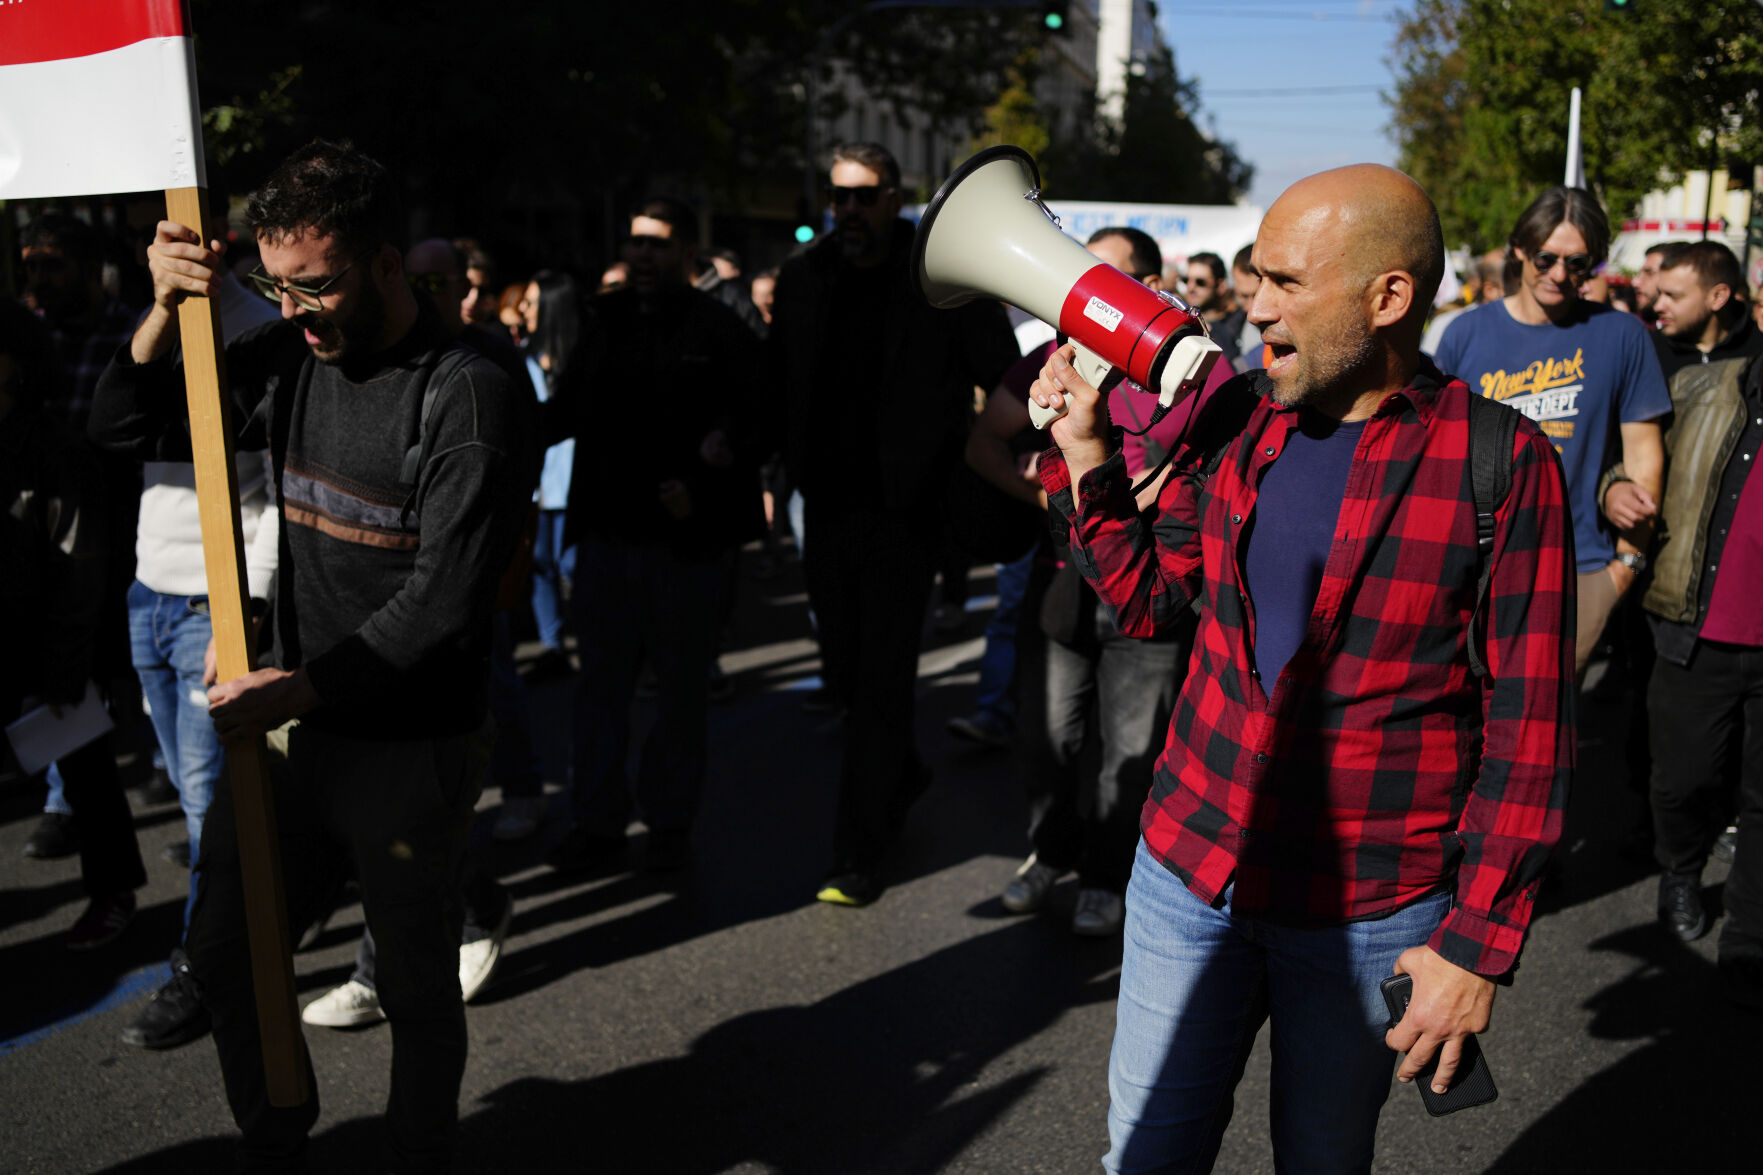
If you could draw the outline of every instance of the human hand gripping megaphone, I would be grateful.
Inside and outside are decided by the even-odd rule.
[[[1111,367],[1120,368],[1136,385],[1159,393],[1157,416],[1202,387],[1222,350],[1209,338],[1204,322],[1181,298],[1154,290],[1098,258],[1062,231],[1054,214],[1041,202],[1039,171],[1029,154],[1015,146],[995,146],[968,159],[944,182],[922,217],[914,243],[913,272],[927,301],[936,308],[953,308],[981,296],[1014,304],[1064,333],[1076,346],[1074,366],[1087,383],[1099,388]],[[1044,407],[1029,401],[1032,422],[1042,429],[1066,411]]]

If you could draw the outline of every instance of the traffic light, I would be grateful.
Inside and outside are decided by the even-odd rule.
[[[807,244],[813,241],[818,232],[816,225],[820,219],[807,199],[799,197],[796,203],[796,215],[794,231],[794,239],[801,244]]]
[[[1634,8],[1634,0],[1605,0],[1604,6],[1606,11],[1628,13]]]
[[[1069,0],[1051,0],[1040,5],[1040,15],[1043,28],[1051,33],[1062,33],[1066,30],[1069,6]]]

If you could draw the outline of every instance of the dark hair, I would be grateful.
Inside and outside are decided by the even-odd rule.
[[[1742,299],[1747,292],[1740,261],[1725,244],[1710,240],[1684,244],[1671,250],[1661,259],[1661,271],[1683,268],[1692,268],[1704,289],[1711,289],[1717,285],[1726,285],[1733,294]]]
[[[333,235],[352,253],[387,244],[399,245],[403,229],[403,213],[396,183],[381,164],[355,149],[350,141],[332,142],[316,138],[283,161],[248,202],[245,216],[254,236],[278,243],[309,234],[320,237]]]
[[[898,189],[901,183],[901,173],[897,160],[887,148],[876,142],[849,142],[837,145],[832,152],[832,164],[851,162],[864,166],[881,178],[883,186]]]
[[[496,272],[496,263],[493,255],[475,238],[462,236],[453,239],[451,243],[463,255],[463,269],[478,269],[493,276]],[[494,284],[492,281],[485,284]]]
[[[79,268],[89,273],[95,272],[102,263],[102,243],[98,231],[85,221],[64,212],[48,211],[41,214],[25,228],[18,242],[20,248],[53,248],[58,250]]]
[[[1484,255],[1475,262],[1474,270],[1476,278],[1485,287],[1498,283],[1503,284],[1505,261],[1504,257],[1496,259]],[[1491,295],[1484,288],[1482,300],[1491,300]]]
[[[1252,262],[1253,243],[1241,248],[1235,255],[1232,262],[1232,271],[1259,275]]]
[[[632,214],[632,219],[643,217],[666,223],[672,228],[672,238],[694,249],[699,242],[698,221],[696,213],[681,201],[668,197],[656,197],[645,200]]]
[[[15,380],[11,390],[15,405],[34,409],[56,398],[61,371],[49,329],[19,302],[0,298],[0,357],[10,357],[14,362]]]
[[[1659,254],[1662,258],[1690,243],[1686,241],[1667,241],[1657,243],[1644,250],[1643,257]]]
[[[1197,263],[1207,266],[1212,272],[1215,282],[1222,284],[1226,279],[1227,271],[1223,261],[1217,254],[1209,252],[1200,252],[1189,255],[1188,260],[1189,267]]]
[[[1520,216],[1509,239],[1510,244],[1530,257],[1543,248],[1549,236],[1562,224],[1571,224],[1585,239],[1594,270],[1607,259],[1610,237],[1608,219],[1602,207],[1592,195],[1584,189],[1558,186],[1546,190],[1531,203]]]
[[[742,261],[740,255],[733,250],[725,247],[715,247],[701,251],[700,256],[703,260],[712,261],[721,260],[730,264],[738,271],[742,270]]]
[[[1129,262],[1133,276],[1142,278],[1162,274],[1162,257],[1160,249],[1155,240],[1142,230],[1126,226],[1106,226],[1095,231],[1088,239],[1088,245],[1112,238],[1124,240],[1129,245]]]
[[[539,288],[537,324],[528,344],[535,355],[548,356],[550,361],[549,374],[554,381],[569,364],[582,331],[581,302],[578,285],[573,277],[563,272],[543,270],[532,277],[531,282]]]

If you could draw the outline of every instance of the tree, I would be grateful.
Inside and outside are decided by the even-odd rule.
[[[1024,11],[891,11],[855,18],[834,45],[821,46],[823,31],[862,8],[865,0],[675,0],[662,10],[638,4],[588,4],[551,0],[486,7],[476,0],[295,0],[191,0],[210,160],[236,191],[254,187],[276,160],[311,137],[351,138],[405,178],[412,203],[428,210],[434,227],[495,234],[497,226],[518,229],[553,259],[589,260],[596,241],[613,236],[615,215],[655,184],[701,188],[726,208],[763,180],[803,174],[803,71],[819,46],[847,62],[870,93],[898,111],[911,106],[956,133],[976,133],[1036,22]],[[823,92],[823,113],[835,113],[839,97]]]
[[[1050,190],[1057,190],[1060,198],[1159,203],[1233,203],[1251,183],[1254,168],[1239,157],[1233,144],[1206,135],[1194,119],[1201,109],[1194,82],[1179,78],[1172,53],[1161,46],[1139,73],[1129,74],[1120,122],[1092,115],[1085,132],[1056,141],[1047,153],[1044,169]]]
[[[1541,188],[1560,182],[1564,167],[1570,90],[1582,87],[1582,149],[1588,182],[1616,221],[1631,213],[1643,195],[1687,171],[1763,159],[1763,9],[1752,0],[1699,0],[1695,3],[1645,3],[1622,15],[1606,12],[1601,0],[1420,0],[1399,25],[1393,58],[1398,84],[1389,99],[1402,166],[1429,190],[1439,207],[1448,240],[1481,250],[1502,243],[1518,215]]]
[[[1019,147],[1038,159],[1045,154],[1052,141],[1048,118],[1035,97],[1033,80],[1038,53],[1031,49],[1025,51],[1007,73],[1007,84],[994,103],[986,108],[983,132],[975,137],[971,145],[974,151],[997,144],[1011,144]]]

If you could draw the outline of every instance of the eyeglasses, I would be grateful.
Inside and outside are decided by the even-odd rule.
[[[893,187],[884,187],[875,185],[852,187],[831,186],[828,190],[829,204],[833,207],[841,207],[853,201],[860,207],[868,208],[875,206],[883,193],[894,191]]]
[[[1186,280],[1189,286],[1207,288],[1211,287],[1213,283],[1211,279],[1207,278],[1190,278]]]
[[[1564,256],[1546,251],[1538,251],[1532,256],[1532,261],[1539,273],[1545,274],[1551,271],[1558,262],[1564,265],[1569,276],[1582,277],[1591,272],[1593,265],[1591,255],[1583,253]]]
[[[260,265],[248,275],[255,288],[266,299],[279,305],[284,295],[292,299],[296,306],[309,311],[318,311],[323,309],[322,297],[345,276],[361,258],[378,251],[379,246],[375,245],[358,252],[340,272],[316,286],[310,286],[278,282],[267,274]]]

